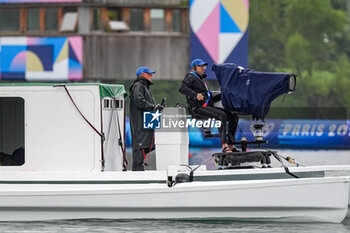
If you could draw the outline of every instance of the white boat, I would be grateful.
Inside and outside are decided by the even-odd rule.
[[[56,183],[52,181],[48,183],[33,183],[1,184],[0,200],[0,216],[2,221],[44,220],[65,219],[99,218],[120,219],[214,219],[259,219],[266,220],[270,219],[286,221],[311,222],[331,222],[338,223],[343,220],[347,212],[348,178],[334,177],[336,178],[322,178],[283,180],[284,179],[272,180],[226,181],[181,183],[170,188],[164,183],[150,183],[138,184],[132,183],[114,184],[119,180],[109,183],[104,181],[90,182]]]
[[[22,221],[87,218],[136,219],[144,218],[189,219],[252,219],[292,221],[332,222],[339,223],[346,217],[349,199],[349,177],[324,177],[322,174],[328,167],[310,168],[296,168],[290,172],[307,174],[303,178],[295,179],[263,177],[275,174],[285,174],[281,168],[207,171],[203,165],[193,173],[193,181],[185,179],[174,184],[177,175],[181,173],[189,174],[188,159],[188,132],[182,128],[175,132],[170,132],[163,129],[156,132],[156,160],[157,170],[141,172],[123,171],[123,153],[125,149],[124,138],[125,118],[124,87],[119,85],[83,84],[54,85],[50,84],[0,84],[0,91],[0,189],[0,221]],[[167,108],[167,111],[184,112],[183,108]]]

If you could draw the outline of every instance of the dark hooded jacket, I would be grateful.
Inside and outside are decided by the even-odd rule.
[[[207,87],[204,80],[206,77],[206,73],[202,76],[196,72],[197,76],[191,72],[187,73],[184,79],[181,83],[179,89],[178,89],[180,93],[186,96],[188,107],[192,108],[192,109],[200,107],[207,101],[208,97],[207,93],[208,91]],[[215,96],[212,96],[209,100],[208,106],[213,106],[215,102],[219,101],[221,98],[220,94]],[[196,97],[198,93],[200,93],[204,96],[204,100],[199,101]]]
[[[143,113],[146,111],[152,111],[156,105],[153,97],[149,89],[149,87],[152,83],[146,79],[142,78],[143,77],[138,77],[130,88],[130,125],[131,129],[132,143],[133,151],[141,149],[151,148],[151,151],[154,147],[154,130],[150,129],[143,129]]]

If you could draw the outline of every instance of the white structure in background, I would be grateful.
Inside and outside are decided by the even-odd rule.
[[[304,178],[292,179],[280,168],[205,171],[205,165],[195,171],[191,181],[173,184],[180,172],[184,178],[190,173],[190,167],[179,164],[187,165],[188,155],[188,136],[186,130],[177,132],[156,132],[156,153],[158,170],[154,171],[132,172],[121,171],[123,167],[125,105],[124,100],[125,93],[123,85],[86,84],[82,83],[58,85],[54,84],[0,84],[0,221],[19,221],[86,218],[138,219],[143,218],[209,219],[213,218],[252,219],[273,219],[290,221],[301,221],[340,222],[346,217],[349,198],[349,177],[324,177],[324,170],[349,170],[349,167],[339,167],[291,168],[290,171]],[[171,108],[164,112],[184,113],[184,109]]]
[[[113,31],[129,31],[130,29],[127,24],[123,21],[109,21],[109,28]]]
[[[168,167],[174,165],[182,165],[180,164],[188,165],[189,144],[189,140],[188,129],[185,127],[182,128],[178,127],[165,128],[164,127],[155,130],[156,160],[156,166],[157,170],[168,170]],[[162,112],[161,120],[176,122],[182,121],[186,122],[186,110],[183,108],[165,108]]]
[[[62,20],[61,26],[60,27],[60,31],[63,32],[72,32],[76,31],[77,26],[78,22],[78,13],[76,12],[66,12]]]

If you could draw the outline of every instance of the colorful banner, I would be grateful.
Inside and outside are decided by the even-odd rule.
[[[78,80],[82,79],[83,62],[82,41],[82,37],[0,37],[0,80],[7,80],[53,81],[70,80]]]
[[[38,3],[38,2],[42,3],[46,3],[63,2],[80,2],[83,0],[0,0],[0,3]]]
[[[191,37],[190,45],[191,49],[191,59],[200,58],[209,63],[207,71],[208,76],[211,80],[215,78],[215,74],[211,71],[211,67],[213,64],[224,63],[235,63],[246,68],[248,64],[248,34],[249,10],[249,0],[190,0],[190,15]]]

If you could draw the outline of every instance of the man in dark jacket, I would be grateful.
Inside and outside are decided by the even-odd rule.
[[[143,129],[143,116],[145,111],[151,111],[162,110],[162,106],[155,104],[155,101],[149,89],[149,86],[152,85],[152,75],[156,72],[146,67],[140,67],[136,74],[137,78],[134,82],[130,88],[130,123],[132,140],[133,160],[132,171],[144,171],[144,160],[147,154],[154,150],[154,130],[150,129]]]
[[[205,71],[208,64],[200,59],[196,59],[191,62],[192,72],[187,73],[179,88],[179,92],[186,95],[187,104],[190,109],[194,114],[193,118],[198,114],[199,116],[203,116],[207,118],[213,118],[221,121],[221,127],[219,128],[219,132],[223,150],[223,152],[227,152],[238,151],[233,145],[235,138],[235,134],[238,122],[238,116],[222,108],[214,107],[214,103],[221,100],[221,94],[213,96],[208,89],[207,85],[204,80],[206,77]],[[225,133],[228,131],[229,138]],[[227,121],[228,123],[228,129],[227,126]]]

